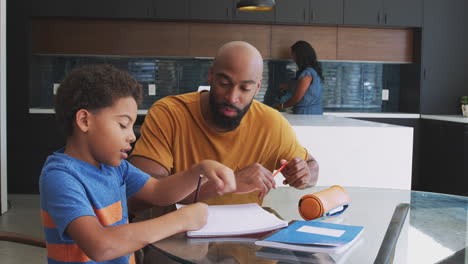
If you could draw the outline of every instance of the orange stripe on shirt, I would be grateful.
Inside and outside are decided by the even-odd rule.
[[[129,260],[129,264],[136,264],[135,258],[135,254],[133,254],[135,253],[131,254]]]
[[[101,209],[98,209],[94,208],[94,211],[100,222],[103,226],[108,226],[113,224],[121,220],[122,218],[122,210],[121,201],[119,201],[115,203]]]
[[[41,210],[41,214],[43,226],[49,228],[56,228],[55,224],[52,218],[45,210]]]
[[[92,260],[75,244],[51,244],[47,243],[47,247],[48,257],[57,261],[66,262],[86,262]]]

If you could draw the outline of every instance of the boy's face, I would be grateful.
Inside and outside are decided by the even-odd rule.
[[[112,166],[119,166],[122,160],[128,157],[127,151],[128,153],[131,149],[130,143],[134,142],[136,139],[133,128],[137,115],[137,105],[133,97],[125,97],[117,100],[112,106],[101,109],[93,113],[91,118],[92,120],[89,127],[88,136],[90,153],[95,162],[95,165],[102,163]]]

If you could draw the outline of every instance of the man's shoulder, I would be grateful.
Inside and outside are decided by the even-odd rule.
[[[280,112],[275,109],[260,102],[256,100],[253,100],[251,107],[252,108],[248,110],[251,112],[251,117],[253,122],[258,122],[262,124],[263,127],[263,125],[267,125],[269,124],[273,126],[277,126],[279,121],[280,122],[287,122],[286,120]],[[264,122],[259,122],[259,120],[266,121]]]
[[[179,107],[185,107],[192,104],[199,102],[200,99],[199,92],[191,92],[193,93],[188,93],[184,94],[169,96],[163,98],[157,101],[153,104],[151,108],[161,107],[165,107],[166,108],[171,109]]]

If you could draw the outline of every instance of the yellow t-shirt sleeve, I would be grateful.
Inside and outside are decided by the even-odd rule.
[[[280,125],[280,140],[281,144],[279,144],[278,154],[279,159],[283,159],[290,160],[296,157],[302,158],[303,160],[307,160],[308,152],[299,142],[294,131],[288,121],[281,115],[278,121]]]
[[[140,132],[141,134],[135,145],[134,151],[132,152],[131,156],[141,156],[152,160],[162,165],[169,173],[172,170],[174,162],[172,150],[172,145],[174,134],[173,118],[167,107],[164,105],[156,104],[151,107],[146,116]]]

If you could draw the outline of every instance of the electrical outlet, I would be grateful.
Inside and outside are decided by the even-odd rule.
[[[156,94],[156,85],[154,84],[149,84],[148,87],[148,95],[151,96],[155,96]]]
[[[57,91],[58,87],[59,89],[60,84],[58,83],[54,83],[53,86],[53,95],[56,95]]]
[[[382,100],[384,101],[388,101],[389,99],[389,90],[387,89],[382,89]]]

